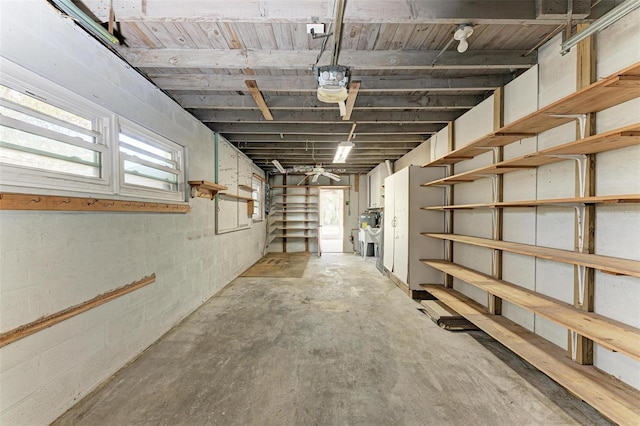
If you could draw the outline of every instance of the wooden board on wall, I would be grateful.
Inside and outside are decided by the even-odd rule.
[[[218,183],[224,184],[228,188],[225,192],[233,195],[237,194],[238,186],[238,175],[237,171],[238,153],[230,144],[223,139],[219,137],[218,146],[217,166],[218,170]],[[230,232],[239,229],[238,219],[239,205],[238,201],[234,199],[221,197],[219,196],[217,200],[217,211],[216,220],[218,233]]]

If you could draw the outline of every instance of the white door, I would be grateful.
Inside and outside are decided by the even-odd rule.
[[[385,268],[390,271],[393,271],[394,267],[394,261],[395,227],[396,220],[395,220],[394,197],[395,193],[394,188],[394,174],[384,179],[385,189],[384,207],[383,216],[384,217],[383,224],[384,239],[383,242],[384,249],[383,254],[383,264]]]
[[[396,222],[395,227],[394,252],[394,273],[403,283],[408,283],[409,249],[409,174],[410,168],[408,167],[397,172],[394,181],[394,205]]]

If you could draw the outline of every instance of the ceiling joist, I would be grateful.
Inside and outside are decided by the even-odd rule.
[[[396,76],[390,78],[367,76],[351,76],[356,79],[362,82],[358,93],[377,92],[457,92],[461,91],[482,92],[495,89],[502,86],[511,80],[511,75],[486,75],[462,77],[440,78],[434,77]],[[149,77],[160,87],[166,90],[197,91],[213,90],[218,91],[246,91],[245,81],[247,76],[241,75],[180,74],[160,74],[150,73]],[[310,74],[306,76],[269,76],[256,75],[252,76],[262,91],[286,92],[303,91],[316,93],[317,89],[317,83],[314,77]]]
[[[441,123],[447,123],[459,117],[464,111],[356,111],[351,118],[361,124],[408,123],[422,123],[426,124]],[[202,109],[204,110],[191,110],[192,114],[201,121],[206,122],[260,123],[266,121],[260,110],[232,110],[228,111]],[[337,108],[333,108],[333,111],[279,111],[274,122],[281,123],[317,124],[334,122],[338,123],[342,121]]]
[[[350,131],[350,123],[346,122],[341,122],[325,124],[307,124],[303,126],[298,124],[271,122],[265,122],[261,123],[204,123],[213,130],[219,133],[254,134],[271,134],[275,135],[284,134],[312,135],[316,134],[323,135],[337,135],[347,137]],[[385,134],[393,134],[397,133],[410,134],[429,135],[438,131],[444,126],[440,124],[409,124],[365,124],[359,125],[356,133],[359,137],[360,135]]]
[[[471,20],[477,24],[510,23],[528,25],[544,25],[564,23],[564,16],[559,16],[556,12],[544,14],[546,4],[561,3],[554,0],[520,0],[516,1],[488,0],[469,2],[462,9],[457,1],[447,0],[413,1],[399,0],[348,0],[344,18],[344,23],[368,23],[461,24]],[[233,0],[231,8],[230,0],[213,0],[194,2],[190,5],[182,0],[147,1],[133,0],[114,0],[113,5],[117,12],[117,18],[121,20],[148,21],[172,21],[195,20],[203,22],[302,23],[311,22],[310,17],[317,17],[320,22],[330,23],[334,12],[334,0],[307,2],[293,2],[289,0],[274,0],[257,4],[255,0]],[[587,17],[597,18],[606,4],[611,4],[613,0],[603,0],[598,3],[599,9],[590,10],[591,1],[586,0],[574,0],[575,19]],[[84,0],[83,2],[103,23],[108,21],[109,3],[102,0]]]
[[[307,70],[316,60],[317,52],[313,50],[266,50],[244,49],[229,50],[205,49],[122,49],[121,53],[131,65],[142,68],[200,68],[251,69],[256,70],[282,67],[285,63],[287,69]],[[536,55],[522,56],[527,52],[523,50],[470,51],[465,56],[453,51],[408,51],[390,50],[378,51],[342,50],[340,54],[341,62],[358,71],[391,69],[398,70],[458,70],[482,68],[487,69],[527,69],[536,63]],[[433,65],[433,60],[439,55],[438,61]]]
[[[387,96],[383,97],[360,95],[355,100],[354,111],[381,110],[468,110],[483,100],[484,96],[470,95],[449,95],[443,94],[429,96],[425,95],[417,96]],[[185,109],[221,109],[225,110],[248,109],[255,109],[255,103],[249,96],[227,95],[213,95],[177,94],[173,96]],[[333,111],[337,108],[333,105],[324,103],[319,101],[316,96],[293,96],[283,95],[281,96],[267,96],[265,99],[271,111],[292,109],[297,111],[304,110],[328,110]]]

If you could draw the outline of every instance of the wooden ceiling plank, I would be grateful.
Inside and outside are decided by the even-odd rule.
[[[257,105],[261,112],[263,116],[266,120],[273,121],[273,117],[255,81],[256,80],[246,80],[245,82],[248,89],[250,93]]]

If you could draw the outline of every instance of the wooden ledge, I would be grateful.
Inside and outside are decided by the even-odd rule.
[[[501,250],[559,262],[583,266],[617,274],[633,276],[640,278],[640,262],[631,260],[586,253],[580,253],[571,251],[504,241],[454,234],[421,233],[425,236],[493,249]]]
[[[619,195],[593,196],[589,197],[578,197],[554,199],[527,200],[517,201],[508,201],[496,203],[484,203],[457,205],[441,206],[430,206],[422,207],[423,210],[447,210],[464,209],[487,208],[507,208],[514,207],[528,208],[546,205],[571,207],[584,204],[621,204],[640,203],[640,194],[621,194]]]
[[[447,289],[440,285],[425,285],[424,287],[434,296],[474,324],[572,393],[592,406],[613,422],[623,425],[639,424],[640,420],[640,392],[610,375],[600,371],[592,366],[580,365],[567,358],[564,350],[528,330],[501,316],[491,315],[479,304],[467,297],[455,291]]]
[[[576,309],[572,306],[530,290],[526,289],[505,281],[496,279],[490,276],[451,262],[439,260],[421,260],[425,264],[468,283],[490,294],[494,295],[532,312],[590,339],[612,351],[621,353],[640,361],[640,329],[618,322],[597,314]]]
[[[0,193],[0,210],[28,210],[51,211],[76,211],[99,212],[137,212],[160,213],[188,213],[191,207],[187,204],[129,201],[106,199],[41,195],[10,193]]]
[[[205,198],[209,198],[213,200],[216,194],[220,191],[229,189],[226,186],[203,180],[192,180],[188,182],[192,189],[191,195],[193,199],[196,196]]]

